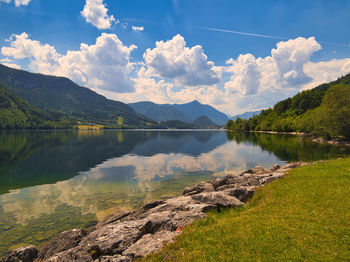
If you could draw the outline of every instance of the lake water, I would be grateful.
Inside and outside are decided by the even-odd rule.
[[[179,195],[185,186],[214,177],[219,177],[259,165],[268,167],[276,163],[283,163],[302,160],[308,161],[333,158],[350,155],[350,148],[312,143],[298,136],[243,133],[234,133],[222,131],[71,131],[41,132],[0,132],[0,257],[12,249],[25,245],[34,244],[39,246],[65,230],[92,226],[109,214],[119,210],[131,210],[139,207],[146,202]]]

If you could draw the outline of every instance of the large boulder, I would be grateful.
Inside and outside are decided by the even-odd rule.
[[[40,251],[38,255],[38,260],[41,261],[46,259],[52,256],[57,253],[70,249],[77,246],[79,244],[83,237],[87,235],[87,231],[80,229],[72,229],[74,230],[66,231],[61,233],[54,239],[44,246]]]
[[[79,247],[82,250],[86,250],[93,246],[98,246],[101,251],[101,254],[106,255],[112,255],[121,253],[140,238],[141,238],[144,233],[143,227],[146,221],[143,220],[131,220],[129,221],[125,221],[113,224],[109,224],[97,230],[93,231],[89,234],[80,242]]]
[[[38,249],[34,246],[26,246],[28,247],[24,247],[13,250],[7,257],[0,259],[0,262],[32,262],[37,258],[38,254]]]
[[[212,184],[215,190],[219,187],[223,185],[224,185],[224,180],[221,178],[214,178],[216,179],[209,180],[208,183]]]
[[[249,199],[253,197],[255,190],[256,187],[252,186],[250,187],[242,187],[230,189],[226,190],[226,193],[231,196],[235,197],[242,202],[246,202]]]
[[[154,213],[149,215],[146,219],[146,221],[143,227],[144,232],[147,233],[151,233],[153,234],[158,231],[162,228],[164,228],[167,223],[170,219],[171,212],[169,211],[162,211],[164,212]]]
[[[245,174],[240,176],[234,175],[230,175],[226,176],[223,180],[225,185],[234,185],[235,187],[250,186],[258,186],[260,185],[259,181],[254,175],[247,173]],[[220,186],[218,189],[221,188]]]
[[[192,196],[193,199],[201,202],[204,203],[216,205],[218,208],[223,207],[235,207],[243,205],[243,203],[235,197],[228,195],[223,191],[218,191],[220,192],[210,192],[197,194]]]
[[[198,210],[194,210],[190,211],[180,211],[174,212],[172,217],[168,222],[166,228],[173,231],[177,230],[179,227],[181,228],[198,220],[199,219],[203,219],[208,218],[206,214]]]

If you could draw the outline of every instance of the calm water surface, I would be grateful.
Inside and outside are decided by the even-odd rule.
[[[88,227],[117,210],[132,210],[149,201],[179,195],[184,187],[190,184],[260,165],[268,167],[275,163],[283,163],[300,160],[307,161],[334,158],[350,154],[349,148],[318,144],[307,141],[297,136],[257,134],[227,133],[223,131],[66,131],[59,132],[0,132],[0,257],[14,248],[25,245],[34,244],[39,246],[52,238],[62,231],[74,228]]]

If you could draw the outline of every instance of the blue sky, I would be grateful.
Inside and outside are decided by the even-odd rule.
[[[124,0],[59,0],[0,0],[0,63],[35,72],[65,76],[110,98],[129,102],[149,100],[159,103],[176,103],[187,102],[195,99],[212,105],[229,114],[264,108],[303,89],[328,81],[350,72],[350,1],[343,0],[321,1],[289,1],[161,0],[148,1]],[[156,47],[156,41],[163,41],[165,45]],[[88,49],[80,48],[83,42]],[[71,50],[77,53],[68,55]],[[272,56],[272,49],[276,50]],[[277,48],[279,42],[283,43]]]

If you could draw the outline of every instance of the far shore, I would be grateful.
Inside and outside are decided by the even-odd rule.
[[[256,133],[269,134],[288,135],[297,135],[302,136],[312,141],[313,142],[325,144],[337,145],[346,146],[350,146],[350,141],[347,141],[339,139],[328,139],[320,137],[317,137],[311,134],[306,133],[302,132],[291,132],[271,131],[238,131],[239,132]],[[237,131],[225,129],[226,131],[237,132]]]

